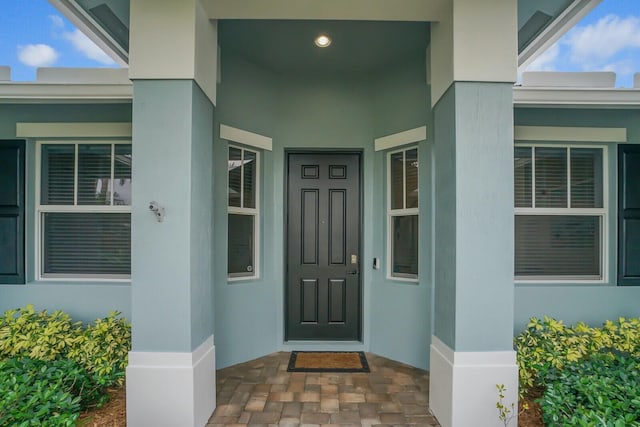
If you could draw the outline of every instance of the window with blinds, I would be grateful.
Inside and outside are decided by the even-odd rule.
[[[387,226],[389,234],[387,258],[389,262],[388,270],[390,277],[415,280],[418,276],[418,220],[419,216],[418,205],[418,150],[416,146],[398,151],[388,153],[388,217]]]
[[[228,153],[228,236],[228,278],[245,279],[257,276],[257,236],[259,210],[258,205],[258,162],[259,156],[257,152],[239,147],[229,146]]]
[[[604,267],[604,229],[607,213],[605,198],[604,172],[605,154],[604,147],[558,146],[532,145],[516,145],[514,154],[515,247],[515,275],[517,280],[602,280]]]
[[[40,171],[37,211],[40,241],[39,276],[43,278],[126,279],[130,277],[131,263],[131,227],[130,222],[132,151],[129,142],[57,143],[39,143]]]

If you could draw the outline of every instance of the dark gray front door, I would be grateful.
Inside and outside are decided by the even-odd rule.
[[[287,192],[287,247],[286,336],[288,340],[356,340],[360,338],[360,323],[361,313],[359,253],[360,241],[360,154],[290,153],[288,157]]]

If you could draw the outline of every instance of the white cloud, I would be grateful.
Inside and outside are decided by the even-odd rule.
[[[31,44],[24,46],[18,46],[18,59],[25,65],[33,67],[44,67],[53,65],[55,63],[59,56],[55,49],[48,45],[44,44]]]
[[[570,50],[569,58],[573,63],[581,65],[586,70],[597,68],[601,68],[609,62],[616,55],[627,49],[640,48],[640,18],[634,17],[621,18],[616,15],[608,15],[599,19],[596,23],[585,26],[579,26],[572,30],[563,38],[562,43],[567,45]]]
[[[65,25],[63,19],[58,15],[49,15],[48,17],[51,22],[52,26],[54,30],[58,30],[64,28]]]
[[[67,40],[80,52],[88,58],[106,65],[111,65],[115,64],[115,61],[101,50],[98,46],[80,31],[77,29],[71,32],[63,32],[62,37]]]
[[[604,71],[611,71],[615,72],[619,76],[631,76],[634,72],[638,71],[638,67],[640,64],[640,62],[632,60],[628,58],[623,58],[619,60],[609,63],[604,64],[598,69]]]
[[[555,62],[558,58],[560,51],[559,44],[555,43],[543,53],[539,56],[527,67],[527,71],[552,71],[556,70]]]

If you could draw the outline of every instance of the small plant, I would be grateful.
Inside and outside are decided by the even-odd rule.
[[[498,412],[498,417],[501,422],[507,427],[515,416],[515,403],[512,402],[511,405],[505,404],[505,396],[506,388],[504,384],[496,384],[498,395],[498,400],[496,405]]]

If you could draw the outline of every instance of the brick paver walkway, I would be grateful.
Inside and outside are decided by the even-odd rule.
[[[290,353],[279,352],[242,364],[217,371],[217,408],[206,426],[405,426],[440,426],[430,413],[428,407],[429,376],[428,372],[368,353],[367,358],[371,369],[371,373],[290,373],[286,371]]]

